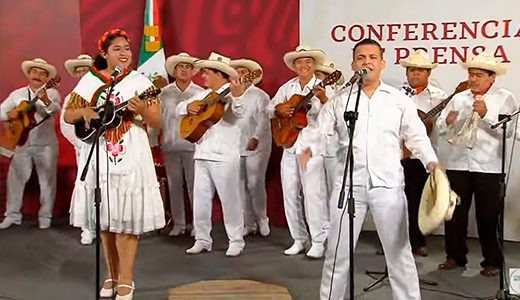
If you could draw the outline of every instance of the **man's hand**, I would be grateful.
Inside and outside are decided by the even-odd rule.
[[[252,138],[248,140],[247,150],[252,151],[254,151],[258,146],[259,142],[256,138]]]
[[[482,100],[475,100],[473,104],[473,110],[478,113],[481,118],[482,118],[486,115],[487,111],[487,108],[485,102]]]
[[[136,96],[135,96],[130,99],[127,107],[128,109],[129,110],[137,114],[142,114],[142,113],[146,108],[147,106],[145,102],[141,100]]]
[[[294,112],[294,108],[284,103],[281,103],[275,106],[275,111],[276,115],[285,118],[291,118]]]
[[[328,99],[326,95],[326,89],[318,85],[313,88],[313,94],[320,99],[321,103],[325,103]]]
[[[230,83],[230,92],[233,97],[239,97],[243,94],[245,90],[241,83],[237,80],[232,79]]]
[[[446,124],[449,125],[450,125],[456,122],[458,117],[458,112],[454,111],[450,111],[446,119]]]
[[[9,119],[18,119],[20,116],[20,114],[18,110],[14,109],[12,110],[7,112],[7,117],[8,115]]]
[[[161,76],[158,76],[153,82],[154,86],[161,89],[165,87],[168,83],[166,79]]]
[[[90,124],[90,120],[93,119],[98,119],[99,117],[99,116],[93,109],[89,108],[83,108],[82,111],[82,116],[86,124]]]
[[[200,100],[196,100],[188,104],[187,109],[189,114],[194,115],[195,115],[202,111],[202,110],[204,106],[204,102]]]
[[[436,162],[429,162],[427,165],[427,171],[428,173],[432,173],[437,167],[438,169],[438,163]]]
[[[48,106],[52,103],[50,99],[49,99],[45,89],[42,89],[37,95],[40,100],[47,106]]]
[[[306,149],[302,151],[299,155],[299,165],[301,170],[306,170],[308,161],[312,155],[312,152],[310,148],[306,148]]]

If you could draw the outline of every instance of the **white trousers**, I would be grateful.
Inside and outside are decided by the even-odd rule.
[[[309,241],[309,234],[306,228],[306,221],[309,228],[310,234],[310,238],[313,243],[324,243],[327,238],[327,233],[329,225],[326,221],[325,215],[327,200],[325,179],[322,156],[312,156],[308,161],[306,170],[299,169],[299,160],[297,155],[284,150],[281,162],[281,178],[285,213],[291,236],[295,241],[304,242]],[[303,192],[303,202],[302,199],[302,190]]]
[[[226,161],[195,160],[194,204],[193,202],[194,224],[196,235],[195,240],[206,245],[212,245],[212,239],[210,235],[212,227],[211,217],[212,211],[212,200],[216,189],[221,202],[225,227],[230,244],[237,243],[244,246],[243,231],[244,222],[243,219],[243,204],[240,197],[239,187],[240,181],[240,159],[237,155],[236,159],[233,157]]]
[[[376,228],[384,250],[387,267],[394,300],[420,300],[420,291],[417,271],[408,236],[407,215],[407,204],[403,188],[388,188],[364,186],[355,186],[354,191],[355,207],[354,232],[354,245],[356,245],[366,215],[367,209],[371,210]],[[335,206],[331,206],[331,227],[329,233],[329,239],[323,269],[320,292],[320,300],[342,300],[348,298],[347,293],[349,266],[349,219],[347,207],[347,199],[345,199],[345,205],[343,209],[339,209]],[[341,188],[341,183],[335,185],[332,199],[337,199]],[[337,254],[335,251],[339,239],[339,244]],[[341,229],[341,237],[337,235]],[[343,213],[342,223],[340,221]]]
[[[191,205],[193,209],[193,197],[194,175],[194,160],[193,158],[194,152],[188,151],[168,151],[164,153],[164,159],[168,185],[171,211],[174,227],[179,227],[184,229],[186,226],[184,191],[183,185],[185,181]]]
[[[241,173],[240,175],[241,195],[244,205],[244,226],[253,228],[256,227],[257,222],[264,221],[268,222],[267,213],[267,207],[266,203],[267,199],[265,183],[265,177],[270,155],[270,151],[266,153],[259,152],[254,155],[241,157]]]
[[[40,200],[39,219],[51,219],[56,195],[58,145],[46,146],[41,146],[27,145],[17,149],[11,160],[8,173],[7,182],[7,204],[5,216],[16,221],[21,221],[22,217],[21,210],[25,185],[29,179],[33,168],[33,163],[36,168],[40,189]]]

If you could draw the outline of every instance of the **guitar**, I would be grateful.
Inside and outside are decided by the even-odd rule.
[[[13,111],[18,111],[18,118],[10,119],[2,123],[0,137],[3,140],[2,147],[12,151],[18,146],[24,145],[28,139],[30,130],[31,130],[46,120],[51,115],[47,115],[44,119],[37,123],[35,118],[36,110],[36,103],[39,99],[37,94],[43,91],[58,86],[60,82],[60,76],[49,80],[48,82],[35,92],[35,96],[30,100],[22,100]]]
[[[459,83],[454,92],[429,111],[425,113],[421,110],[417,110],[418,115],[425,126],[428,134],[429,136],[433,130],[433,123],[432,119],[442,112],[443,109],[445,108],[455,95],[459,93],[468,89],[468,85],[467,81],[463,81]],[[403,147],[403,158],[408,158],[411,154],[410,150],[406,148],[403,141],[402,149]],[[408,91],[407,94],[408,96]]]
[[[288,148],[292,147],[296,140],[301,130],[307,126],[307,112],[311,109],[310,100],[314,95],[312,91],[305,95],[300,95],[296,94],[291,96],[287,101],[277,105],[286,105],[292,107],[294,110],[294,114],[289,118],[276,116],[271,119],[271,128],[274,141],[277,146]],[[341,71],[335,71],[330,74],[319,83],[319,86],[323,88],[328,85],[334,84],[341,76]]]
[[[221,100],[231,91],[229,87],[224,90],[223,92],[217,93],[213,91],[206,95],[204,99],[195,101],[201,101],[204,105],[202,110],[197,114],[193,115],[189,114],[181,118],[180,123],[179,136],[193,143],[199,141],[200,139],[210,127],[219,122],[224,113],[225,104],[227,104]],[[263,72],[259,69],[246,75],[239,80],[246,88],[251,84],[253,80],[259,77]]]
[[[123,114],[122,110],[126,108],[129,102],[129,100],[116,105],[112,101],[106,100],[108,101],[106,111],[105,109],[105,104],[91,109],[98,113],[99,118],[90,120],[88,125],[83,118],[74,123],[76,137],[81,141],[92,144],[96,136],[95,134],[97,129],[101,128],[101,134],[110,129],[116,128],[121,125],[123,118]],[[161,92],[161,90],[157,88],[153,90],[143,92],[137,96],[141,100],[146,101],[148,106],[149,105],[155,102],[157,97]],[[106,125],[102,126],[101,122],[106,114]]]

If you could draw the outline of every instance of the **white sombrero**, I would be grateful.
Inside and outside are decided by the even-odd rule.
[[[82,54],[77,57],[77,58],[73,59],[69,59],[65,61],[64,65],[68,73],[72,76],[76,76],[75,69],[77,67],[84,66],[91,67],[93,62],[93,61],[92,57],[86,54]]]
[[[424,187],[419,208],[419,213],[418,218],[419,228],[425,236],[438,228],[442,222],[451,220],[456,206],[458,203],[458,195],[450,189],[449,181],[441,169],[436,168],[429,176]]]
[[[238,74],[234,68],[230,66],[231,59],[214,52],[212,52],[207,60],[199,60],[194,63],[194,66],[201,69],[206,68],[210,68],[218,70],[223,72],[227,74],[232,78],[238,78]]]
[[[421,49],[417,50],[416,50],[410,54],[407,58],[400,61],[400,65],[406,68],[411,67],[413,68],[432,69],[436,68],[439,65],[436,63],[432,63],[428,54],[428,53]]]
[[[239,67],[242,67],[247,69],[251,72],[256,71],[254,70],[259,70],[261,71],[261,75],[257,78],[256,78],[251,82],[255,85],[259,83],[262,79],[263,74],[263,70],[260,64],[252,60],[241,58],[243,59],[232,60],[230,63],[231,67],[235,69]]]
[[[499,60],[490,53],[486,51],[483,51],[469,60],[470,61],[460,63],[463,68],[466,69],[473,68],[486,70],[494,72],[498,76],[506,74],[506,69]]]
[[[326,59],[321,63],[317,65],[316,65],[315,69],[316,71],[320,71],[327,74],[330,74],[336,71],[336,70],[341,71],[341,69],[336,67],[334,63],[333,62]],[[343,75],[343,73],[336,83],[336,85],[343,85],[345,79]]]
[[[30,69],[33,68],[39,68],[43,69],[47,71],[49,75],[49,78],[54,78],[56,75],[56,68],[52,65],[48,63],[44,60],[40,58],[36,58],[32,60],[26,60],[22,62],[21,67],[24,74],[28,75]]]
[[[293,51],[286,53],[283,58],[285,63],[289,69],[295,71],[294,65],[294,61],[299,58],[307,57],[314,58],[316,66],[322,63],[325,59],[325,55],[323,51],[319,49],[315,49],[309,46],[304,45],[300,45]]]
[[[195,62],[200,60],[199,58],[190,56],[188,53],[183,52],[176,55],[174,55],[167,58],[165,65],[166,70],[170,76],[175,77],[174,74],[174,70],[178,63],[187,63],[193,65],[194,65]],[[198,70],[194,70],[196,71],[192,74],[195,75]]]

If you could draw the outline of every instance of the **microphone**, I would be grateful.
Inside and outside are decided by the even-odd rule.
[[[112,82],[115,78],[116,77],[123,71],[123,66],[119,65],[117,65],[114,70],[114,71],[111,75],[111,80]]]
[[[368,68],[364,68],[354,71],[354,74],[350,79],[343,87],[344,88],[346,88],[352,85],[358,81],[358,80],[367,76],[369,76],[368,75],[370,71]]]

